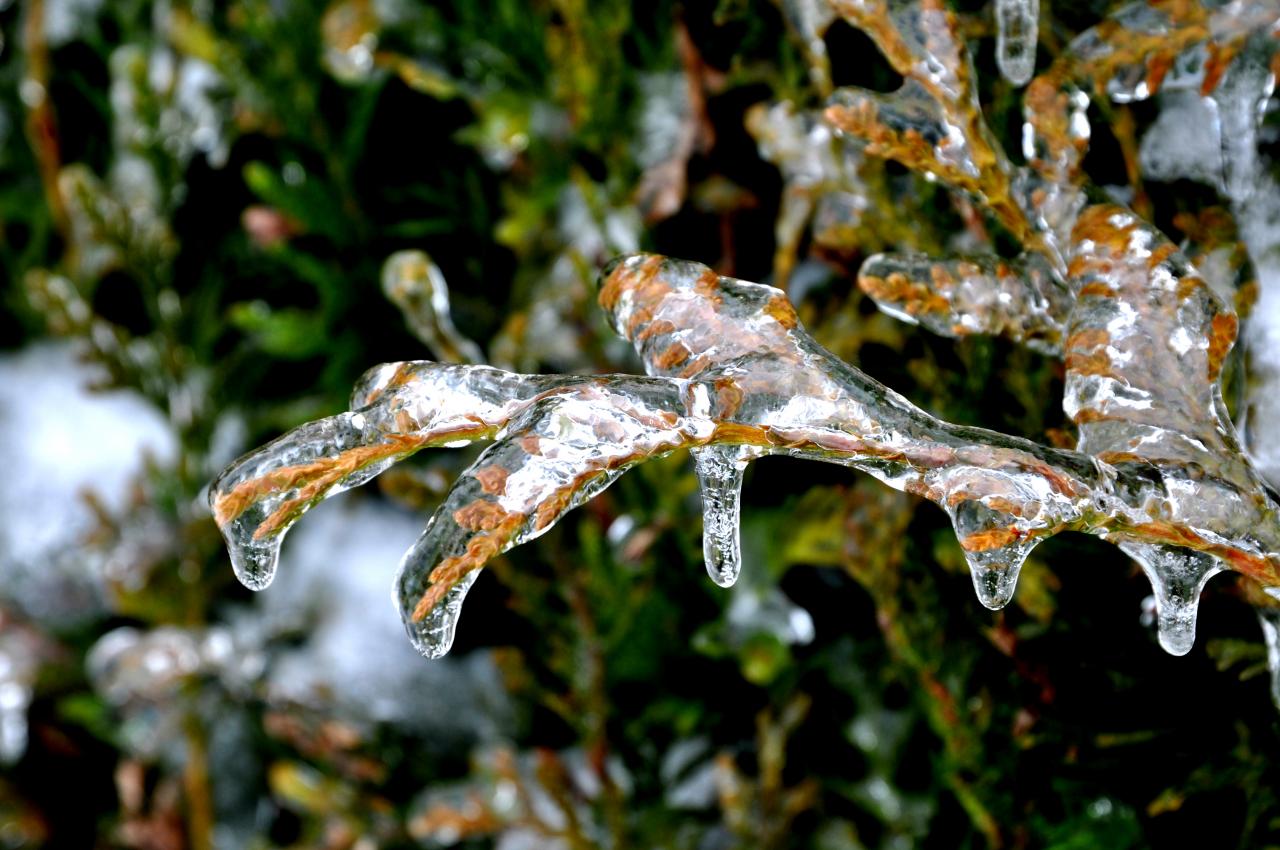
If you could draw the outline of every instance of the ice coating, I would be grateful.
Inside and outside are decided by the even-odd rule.
[[[1280,214],[1276,206],[1277,185],[1264,166],[1258,148],[1262,114],[1276,83],[1269,64],[1277,46],[1267,32],[1250,36],[1211,92],[1203,94],[1204,70],[1183,80],[1166,81],[1160,96],[1160,115],[1143,137],[1140,154],[1143,171],[1158,180],[1192,179],[1215,186],[1226,199],[1256,276],[1258,297],[1242,331],[1249,362],[1246,412],[1241,429],[1247,451],[1263,476],[1274,486],[1280,481],[1280,442],[1269,425],[1280,416],[1280,366],[1274,353],[1280,348],[1280,228],[1275,227]],[[1193,56],[1204,50],[1202,46],[1187,52]]]
[[[1173,656],[1186,655],[1194,645],[1199,597],[1209,578],[1223,570],[1221,564],[1209,554],[1167,546],[1131,542],[1120,545],[1122,549],[1138,563],[1152,584],[1156,605],[1156,618],[1158,638],[1162,647]]]
[[[1060,273],[1066,262],[1046,229],[1037,225],[1036,214],[1018,201],[1027,190],[1018,186],[1022,178],[985,123],[979,105],[973,70],[955,15],[939,0],[834,0],[835,9],[852,25],[866,32],[904,82],[896,92],[883,94],[854,87],[838,88],[829,100],[824,117],[840,134],[865,140],[867,154],[889,158],[963,192],[987,208],[997,220],[1029,250],[1039,253]]]
[[[634,254],[608,265],[599,298],[615,330],[633,343],[651,376],[524,376],[486,367],[449,366],[424,361],[385,365],[370,371],[353,394],[353,411],[305,425],[235,463],[214,485],[210,500],[242,575],[260,586],[285,530],[314,502],[367,479],[412,451],[485,439],[496,440],[456,483],[402,563],[395,595],[415,647],[436,658],[450,647],[464,597],[480,568],[503,551],[540,535],[569,510],[596,495],[633,464],[683,448],[695,450],[709,510],[709,570],[719,583],[728,583],[737,561],[733,527],[742,465],[756,455],[777,454],[850,466],[941,505],[951,515],[983,603],[994,608],[1008,602],[1025,556],[1041,539],[1066,529],[1093,532],[1123,544],[1134,541],[1206,551],[1270,584],[1278,584],[1274,506],[1240,500],[1178,499],[1177,477],[1154,474],[1152,463],[1130,468],[1000,434],[940,421],[822,348],[804,331],[783,291],[719,275],[698,263]],[[271,556],[247,564],[243,554],[261,549]],[[1202,364],[1211,345],[1197,342]]]
[[[305,424],[234,463],[213,483],[209,503],[226,539],[237,575],[245,585],[258,590],[267,586],[274,574],[280,544],[289,527],[311,506],[327,496],[364,483],[397,461],[422,448],[464,442],[494,433],[520,402],[555,383],[555,379],[520,376],[485,367],[450,366],[423,361],[378,366],[366,373],[353,392],[352,405],[356,410]]]
[[[1144,566],[1161,603],[1161,643],[1177,655],[1191,647],[1198,594],[1207,578],[1224,567],[1243,571],[1271,586],[1278,549],[1276,504],[1242,450],[1221,398],[1220,369],[1237,336],[1237,316],[1166,237],[1127,209],[1112,205],[1088,206],[1082,164],[1089,137],[1086,88],[1105,89],[1115,99],[1142,99],[1173,77],[1229,102],[1232,124],[1249,142],[1223,140],[1223,158],[1252,148],[1261,101],[1270,90],[1267,74],[1238,70],[1231,60],[1246,43],[1270,42],[1277,4],[1224,4],[1208,10],[1188,4],[1131,4],[1080,37],[1026,90],[1024,148],[1029,167],[1016,170],[994,146],[971,93],[968,58],[952,48],[959,42],[955,21],[930,2],[896,4],[887,18],[884,4],[845,2],[836,7],[868,34],[908,83],[890,99],[855,91],[837,92],[826,116],[839,131],[868,141],[867,150],[933,176],[978,200],[1023,243],[1018,260],[967,257],[932,260],[915,254],[877,255],[865,263],[858,282],[886,311],[947,335],[996,333],[1052,354],[1060,344],[1068,370],[1063,407],[1080,428],[1079,449],[1112,475],[1121,501],[1139,510],[1098,533],[1119,544]],[[998,601],[1015,573],[994,572],[969,553],[978,592]],[[1251,170],[1237,164],[1231,184],[1242,186]],[[952,511],[957,530],[964,536],[963,517]],[[1231,80],[1240,80],[1241,96],[1231,94]]]
[[[1075,41],[1025,93],[1024,168],[1014,167],[984,122],[956,18],[938,1],[835,0],[835,11],[868,34],[905,82],[891,95],[846,88],[833,95],[823,117],[837,133],[861,139],[868,154],[893,158],[970,196],[989,211],[1024,248],[1016,260],[881,255],[869,261],[859,281],[886,309],[946,333],[998,333],[1048,353],[1063,353],[1066,369],[1064,408],[1080,429],[1077,452],[940,421],[822,348],[805,332],[783,290],[718,275],[697,263],[639,254],[618,259],[605,268],[598,298],[615,331],[633,344],[649,376],[525,376],[479,366],[449,366],[425,361],[377,366],[357,387],[350,412],[307,424],[236,463],[215,483],[210,500],[244,582],[265,587],[284,531],[311,505],[424,448],[491,439],[496,441],[455,484],[402,564],[395,595],[415,647],[434,658],[449,650],[463,600],[479,569],[499,553],[535,537],[636,463],[681,449],[693,450],[704,497],[704,552],[712,579],[728,585],[740,566],[736,532],[742,468],[754,456],[777,454],[850,466],[940,505],[952,520],[982,604],[995,609],[1009,602],[1024,558],[1038,542],[1063,530],[1084,531],[1114,542],[1142,564],[1156,590],[1162,646],[1178,655],[1192,646],[1198,592],[1221,568],[1246,573],[1267,588],[1280,587],[1280,522],[1274,500],[1243,453],[1221,398],[1221,367],[1237,336],[1236,315],[1165,236],[1122,206],[1089,204],[1081,163],[1089,140],[1086,89],[1105,90],[1115,99],[1148,97],[1170,73],[1215,88],[1238,47],[1277,18],[1272,4],[1127,6]],[[762,146],[821,134],[786,105],[753,112]],[[1206,44],[1204,62],[1174,67],[1184,52]],[[788,173],[797,186],[831,168]]]
[[[1071,268],[1076,301],[1068,322],[1066,348],[1067,382],[1063,407],[1080,428],[1080,449],[1116,465],[1138,459],[1147,463],[1195,461],[1243,488],[1256,483],[1223,408],[1218,380],[1225,357],[1234,343],[1238,325],[1235,315],[1203,281],[1180,252],[1158,231],[1121,207],[1099,205],[1085,209],[1072,233],[1077,247]]]
[[[997,34],[996,60],[1002,75],[1015,86],[1025,85],[1031,78],[1034,71],[1038,34],[1039,0],[995,0],[995,11]]]
[[[1242,49],[1242,54],[1231,63],[1220,82],[1208,95],[1216,107],[1220,132],[1223,192],[1232,204],[1238,216],[1253,195],[1260,180],[1266,179],[1258,157],[1259,132],[1267,102],[1274,90],[1275,78],[1269,63],[1270,56],[1275,51],[1274,38],[1254,36]]]
[[[403,250],[388,256],[382,268],[382,289],[387,298],[401,310],[414,333],[439,360],[450,363],[482,363],[485,359],[478,346],[455,329],[451,317],[448,286],[442,273],[428,255],[419,250]]]
[[[1247,41],[1274,41],[1269,33],[1280,16],[1280,4],[1274,0],[1222,3],[1148,3],[1141,0],[1117,8],[1100,24],[1078,35],[1044,72],[1032,80],[1025,93],[1023,147],[1029,170],[1019,181],[1023,205],[1052,241],[1064,242],[1084,202],[1082,162],[1091,135],[1087,114],[1091,94],[1105,95],[1118,104],[1149,98],[1163,87],[1193,89],[1205,95],[1213,93]]]
[[[808,61],[810,79],[816,89],[823,94],[829,93],[831,87],[830,64],[824,39],[824,35],[835,19],[835,13],[828,0],[776,0],[783,13],[788,24],[799,41]]]
[[[740,512],[741,490],[750,450],[745,447],[716,445],[697,448],[691,451],[700,485],[704,523],[703,530],[703,544],[705,565],[709,576],[720,587],[730,587],[735,583],[741,571],[740,540]]]
[[[1148,3],[1141,0],[1117,8],[1100,24],[1078,35],[1027,90],[1025,104],[1024,152],[1033,171],[1045,181],[1038,189],[1051,193],[1062,193],[1064,186],[1081,182],[1080,164],[1089,139],[1087,92],[1104,93],[1116,103],[1148,99],[1163,87],[1192,89],[1211,96],[1248,40],[1272,41],[1270,31],[1280,17],[1280,4],[1273,0],[1206,4],[1194,3]],[[1229,143],[1238,148],[1249,143],[1238,136]]]
[[[959,502],[948,509],[957,537],[962,541],[980,539],[1003,539],[1003,535],[1014,534],[1013,539],[1004,545],[987,547],[964,547],[964,554],[978,599],[987,609],[998,610],[1010,603],[1015,591],[1017,579],[1024,561],[1038,540],[1021,533],[998,511],[978,499]]]
[[[404,558],[396,584],[396,597],[414,645],[427,657],[441,657],[451,646],[460,608],[478,570],[499,553],[543,534],[565,513],[607,488],[630,464],[667,453],[709,435],[709,423],[699,414],[698,400],[683,398],[693,388],[686,383],[625,376],[564,380],[565,385],[530,398],[506,423],[499,438],[457,481],[419,539]]]
[[[1071,294],[1038,254],[1026,254],[1009,262],[993,255],[936,259],[920,253],[885,253],[869,257],[858,271],[858,285],[885,311],[944,336],[958,337],[974,334],[1002,336],[1047,354],[1059,354],[1066,321],[1072,302]]]

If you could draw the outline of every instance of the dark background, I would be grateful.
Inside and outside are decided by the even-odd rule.
[[[744,550],[760,600],[808,612],[815,635],[798,643],[775,616],[736,616],[702,571],[696,486],[686,457],[641,466],[538,542],[513,551],[480,579],[467,604],[450,664],[477,657],[499,674],[511,718],[497,733],[382,720],[316,689],[307,699],[281,698],[271,685],[278,658],[309,641],[309,620],[255,636],[264,604],[236,584],[201,498],[209,478],[233,456],[305,420],[343,410],[351,383],[372,364],[431,356],[378,287],[381,264],[394,250],[424,249],[447,277],[458,330],[525,371],[639,371],[593,307],[594,270],[625,246],[590,235],[619,215],[643,249],[698,260],[746,280],[770,279],[783,180],[743,124],[752,104],[789,98],[805,109],[822,105],[780,10],[765,0],[419,3],[71,3],[48,0],[0,9],[0,342],[7,358],[53,337],[70,339],[104,384],[132,391],[169,423],[176,449],[138,471],[123,507],[94,516],[92,532],[60,545],[50,595],[90,585],[97,601],[72,617],[45,617],[28,596],[1,591],[4,633],[39,667],[30,677],[29,743],[0,782],[0,847],[403,847],[430,836],[422,818],[502,785],[477,752],[508,752],[524,766],[520,782],[582,818],[555,843],[517,844],[512,823],[458,826],[463,846],[1176,848],[1280,846],[1272,755],[1279,744],[1256,617],[1221,575],[1204,594],[1197,647],[1185,658],[1169,658],[1139,619],[1149,588],[1140,571],[1113,546],[1071,534],[1037,548],[1013,605],[996,615],[979,606],[943,513],[843,470],[775,458],[752,465],[744,497]],[[950,194],[891,165],[875,165],[896,200],[843,245],[803,239],[792,291],[807,326],[831,348],[940,417],[1045,441],[1070,429],[1060,410],[1062,364],[994,340],[945,340],[880,316],[851,282],[860,261],[907,231],[912,246],[938,245],[964,226]],[[266,671],[242,681],[220,666],[173,678],[138,671],[121,691],[85,665],[102,636],[125,626],[165,641],[226,627],[265,659]],[[1176,237],[1174,215],[1221,204],[1211,187],[1130,181],[1124,153],[1158,106],[1093,108],[1092,179],[1141,194],[1158,225]],[[424,519],[466,458],[439,451],[351,498]],[[988,120],[1011,152],[1019,149],[1020,94],[995,73],[990,8],[962,4]],[[675,209],[657,211],[645,196],[645,126],[680,128],[694,123],[701,140],[676,161]],[[839,22],[826,35],[834,83],[889,91],[899,82],[864,35]],[[1108,10],[1102,2],[1043,9],[1040,67]],[[672,804],[671,750],[692,741],[696,754],[679,777],[703,771],[714,788],[685,809]],[[654,74],[701,86],[706,108],[687,117],[652,95]],[[142,578],[129,586],[93,576],[113,552]],[[0,413],[10,435],[40,426],[21,402]],[[211,85],[185,88],[162,68],[208,68]],[[368,70],[343,73],[363,35],[376,36]],[[593,796],[569,767],[576,752],[607,790]],[[233,714],[242,733],[228,750],[215,733]],[[158,748],[139,748],[126,732],[142,724]],[[587,216],[565,213],[572,193],[586,199]],[[94,422],[79,421],[78,438],[93,444]],[[84,493],[70,491],[67,511],[84,511]],[[610,786],[608,758],[630,778]],[[65,31],[38,21],[68,15]]]

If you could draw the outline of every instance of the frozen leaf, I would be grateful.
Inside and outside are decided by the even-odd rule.
[[[874,255],[864,262],[858,273],[858,284],[888,313],[921,325],[938,334],[957,337],[975,334],[1002,336],[1047,354],[1060,353],[1066,319],[1072,305],[1071,295],[1039,255],[1029,254],[1009,262],[990,255],[936,260],[919,253]]]

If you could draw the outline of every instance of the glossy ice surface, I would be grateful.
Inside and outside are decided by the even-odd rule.
[[[905,82],[891,95],[846,88],[833,94],[822,120],[872,155],[892,158],[947,184],[985,207],[1023,246],[1016,259],[881,254],[866,261],[858,282],[887,311],[945,334],[995,333],[1065,359],[1064,409],[1080,430],[1074,452],[939,420],[824,349],[804,330],[783,290],[721,276],[700,264],[643,254],[622,257],[605,268],[598,299],[616,332],[633,344],[649,375],[537,376],[426,361],[386,364],[369,371],[354,391],[351,411],[304,425],[233,464],[215,483],[210,500],[242,582],[259,589],[270,583],[283,534],[310,506],[425,448],[495,441],[453,487],[403,561],[395,593],[408,632],[421,653],[437,658],[450,648],[461,604],[479,569],[499,553],[542,534],[566,512],[597,494],[633,465],[683,448],[692,451],[703,494],[705,566],[716,584],[731,586],[740,571],[738,523],[742,474],[749,461],[768,453],[845,465],[940,505],[950,517],[982,604],[996,610],[1011,600],[1022,563],[1039,541],[1066,529],[1094,534],[1118,545],[1141,565],[1154,587],[1160,642],[1170,653],[1185,654],[1194,642],[1197,601],[1207,579],[1224,568],[1244,573],[1268,589],[1280,586],[1280,526],[1276,502],[1242,448],[1221,396],[1222,366],[1237,337],[1237,316],[1191,261],[1160,232],[1123,206],[1091,203],[1080,163],[1090,139],[1083,82],[1110,79],[1112,98],[1124,97],[1127,67],[1166,61],[1215,39],[1238,42],[1277,18],[1268,4],[1191,12],[1134,5],[1081,37],[1026,91],[1025,167],[1013,165],[985,125],[955,17],[937,0],[908,3],[837,0],[832,8],[869,35]],[[753,118],[761,145],[815,145],[814,173],[788,173],[797,187],[829,180],[836,151],[827,130],[781,104]],[[1034,57],[1034,4],[1005,4],[1001,66],[1016,83]],[[1222,69],[1205,60],[1201,85]],[[802,30],[820,31],[827,20],[807,18]]]
[[[481,366],[452,366],[423,361],[379,366],[366,375],[354,393],[352,411],[307,424],[237,462],[216,482],[210,499],[242,581],[259,589],[270,583],[283,534],[313,503],[367,480],[398,460],[423,448],[494,439],[493,444],[457,482],[403,561],[396,591],[406,626],[420,651],[435,658],[448,650],[462,602],[479,568],[502,551],[544,533],[561,515],[601,491],[633,464],[683,448],[693,449],[704,494],[707,568],[718,584],[730,585],[738,572],[737,518],[742,469],[764,453],[849,465],[941,505],[951,516],[983,604],[996,609],[1009,602],[1022,561],[1039,540],[1065,529],[1088,531],[1121,542],[1155,574],[1166,648],[1185,652],[1194,628],[1194,598],[1206,575],[1187,580],[1185,562],[1233,565],[1269,582],[1277,575],[1275,507],[1260,492],[1247,494],[1247,464],[1215,463],[1206,433],[1190,437],[1141,425],[1142,440],[1235,480],[1205,478],[1197,498],[1181,498],[1179,471],[1153,475],[1155,465],[1042,447],[1025,440],[942,422],[820,347],[801,327],[785,294],[773,288],[719,276],[701,264],[635,254],[608,267],[599,297],[615,329],[634,343],[651,376],[525,376]],[[1099,390],[1087,390],[1076,403],[1098,409],[1099,446],[1111,451],[1116,427],[1129,427],[1130,406]],[[1214,399],[1206,367],[1210,342],[1201,338],[1188,369],[1201,368],[1206,402]]]
[[[1003,76],[1010,82],[1018,86],[1024,85],[1031,79],[1035,65],[1038,32],[1039,0],[996,0],[995,9],[997,28],[997,63]]]

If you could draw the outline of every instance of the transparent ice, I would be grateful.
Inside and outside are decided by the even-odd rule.
[[[1092,458],[1128,507],[1124,521],[1089,530],[1119,544],[1142,564],[1155,586],[1162,645],[1180,655],[1194,638],[1195,605],[1204,582],[1223,567],[1242,570],[1268,587],[1276,583],[1276,504],[1242,448],[1221,398],[1220,373],[1237,334],[1232,282],[1221,252],[1200,258],[1204,270],[1193,265],[1164,235],[1121,206],[1092,205],[1082,162],[1090,139],[1088,91],[1104,91],[1114,102],[1142,101],[1164,84],[1184,111],[1163,116],[1143,144],[1144,173],[1182,177],[1192,171],[1211,178],[1238,207],[1259,194],[1256,156],[1257,124],[1274,82],[1266,68],[1280,7],[1272,2],[1194,6],[1131,4],[1118,8],[1105,24],[1081,34],[1026,91],[1023,144],[1027,168],[1013,166],[994,142],[982,118],[955,18],[935,3],[837,2],[837,10],[871,37],[905,81],[900,91],[887,95],[855,89],[836,91],[826,116],[841,133],[867,142],[867,152],[896,160],[977,200],[1020,240],[1025,251],[1015,259],[884,254],[866,261],[858,283],[887,312],[947,335],[996,334],[1064,358],[1067,376],[1064,410],[1079,426],[1078,451]],[[1001,543],[995,565],[984,549],[965,547],[980,597],[995,605],[1006,599],[1022,555],[1035,541],[1004,522],[1004,510],[989,503],[946,505],[961,538]],[[1251,217],[1237,210],[1242,230],[1249,230]],[[969,526],[986,522],[986,532],[970,533]]]
[[[382,272],[382,289],[387,298],[400,308],[414,333],[439,360],[452,363],[482,363],[485,359],[477,344],[456,331],[451,317],[448,286],[440,270],[425,252],[414,250],[405,250],[394,253],[385,261]]]
[[[1004,78],[1016,86],[1023,86],[1031,79],[1035,65],[1038,34],[1039,0],[995,0],[995,15],[997,27],[997,41],[996,54],[997,64]]]
[[[1148,463],[1137,467],[940,421],[824,350],[802,329],[784,293],[774,288],[723,277],[699,264],[635,254],[608,266],[599,297],[615,329],[633,342],[651,376],[530,376],[479,366],[459,366],[420,361],[376,367],[356,387],[350,412],[307,424],[234,463],[214,484],[210,499],[243,582],[261,588],[271,580],[282,535],[307,509],[325,497],[365,481],[415,450],[487,439],[495,441],[458,480],[402,562],[396,590],[406,628],[421,653],[436,658],[449,649],[463,600],[479,569],[497,554],[544,533],[561,515],[603,490],[632,464],[680,449],[695,449],[708,512],[708,570],[719,583],[729,583],[738,561],[734,529],[741,467],[754,455],[777,454],[850,466],[938,503],[950,512],[984,605],[997,608],[1010,600],[1021,563],[1038,540],[1065,529],[1088,531],[1122,542],[1160,536],[1172,517],[1193,549],[1228,553],[1260,574],[1273,572],[1279,535],[1271,502],[1215,491],[1209,482],[1185,495],[1175,479],[1151,478]],[[1117,407],[1118,420],[1102,416],[1085,440],[1102,453],[1125,415],[1143,412],[1085,378],[1072,403]],[[1148,443],[1191,451],[1175,426],[1196,430],[1194,408],[1184,423],[1168,411],[1152,411],[1163,427],[1143,426]],[[1197,432],[1198,457],[1206,470],[1226,463],[1212,453],[1213,438]],[[1106,227],[1137,226],[1121,215],[1109,214]],[[1203,347],[1190,367],[1208,375]],[[1123,244],[1141,243],[1143,235],[1122,229]],[[1205,382],[1201,402],[1212,406],[1214,394]],[[1217,427],[1216,407],[1205,412]],[[1247,474],[1231,466],[1221,473]]]
[[[1272,607],[1258,609],[1259,621],[1263,634],[1270,680],[1270,686],[1272,699],[1278,709],[1280,709],[1280,608]]]
[[[735,583],[741,570],[740,537],[740,509],[741,491],[749,453],[748,449],[735,446],[708,446],[691,450],[701,490],[704,525],[703,530],[704,559],[708,574],[716,584],[722,587],[730,587]]]
[[[1023,561],[1039,541],[1067,529],[1092,534],[1120,546],[1143,565],[1154,586],[1161,645],[1177,655],[1191,648],[1199,590],[1216,571],[1235,569],[1269,588],[1280,587],[1280,524],[1275,499],[1244,452],[1222,398],[1222,368],[1236,340],[1238,320],[1230,305],[1166,236],[1122,205],[1093,203],[1082,165],[1090,134],[1087,90],[1105,89],[1115,100],[1148,98],[1153,86],[1129,72],[1173,46],[1186,51],[1207,37],[1244,38],[1277,19],[1272,4],[1226,4],[1187,24],[1180,8],[1122,7],[1108,25],[1082,35],[1026,91],[1025,168],[1011,162],[985,124],[958,19],[939,3],[841,1],[833,8],[865,30],[905,82],[891,94],[847,88],[834,92],[822,117],[838,135],[862,141],[866,154],[895,159],[983,205],[1024,248],[1016,259],[881,254],[866,263],[858,283],[887,311],[947,333],[998,333],[1065,360],[1064,410],[1078,426],[1078,445],[1071,451],[939,420],[821,347],[804,329],[783,290],[718,275],[697,263],[635,253],[604,268],[598,300],[614,331],[633,345],[648,375],[525,375],[492,368],[417,361],[376,366],[355,388],[350,411],[306,424],[231,465],[214,484],[209,497],[242,581],[260,589],[272,579],[281,538],[307,509],[332,494],[362,483],[415,451],[492,439],[492,444],[457,481],[402,561],[395,592],[409,636],[422,654],[439,658],[452,644],[460,607],[479,570],[499,553],[541,535],[566,512],[598,494],[632,465],[682,449],[694,452],[704,503],[704,553],[712,580],[729,585],[741,566],[737,527],[742,469],[755,456],[779,455],[846,465],[941,506],[950,516],[982,604],[996,609],[1010,602]],[[818,128],[784,104],[753,112],[762,146],[815,137]],[[1259,76],[1241,71],[1245,100],[1228,104],[1242,132],[1257,109]],[[824,152],[815,171],[803,157],[780,157],[796,186],[821,171]],[[1210,75],[1208,60],[1178,72],[1181,80]]]

